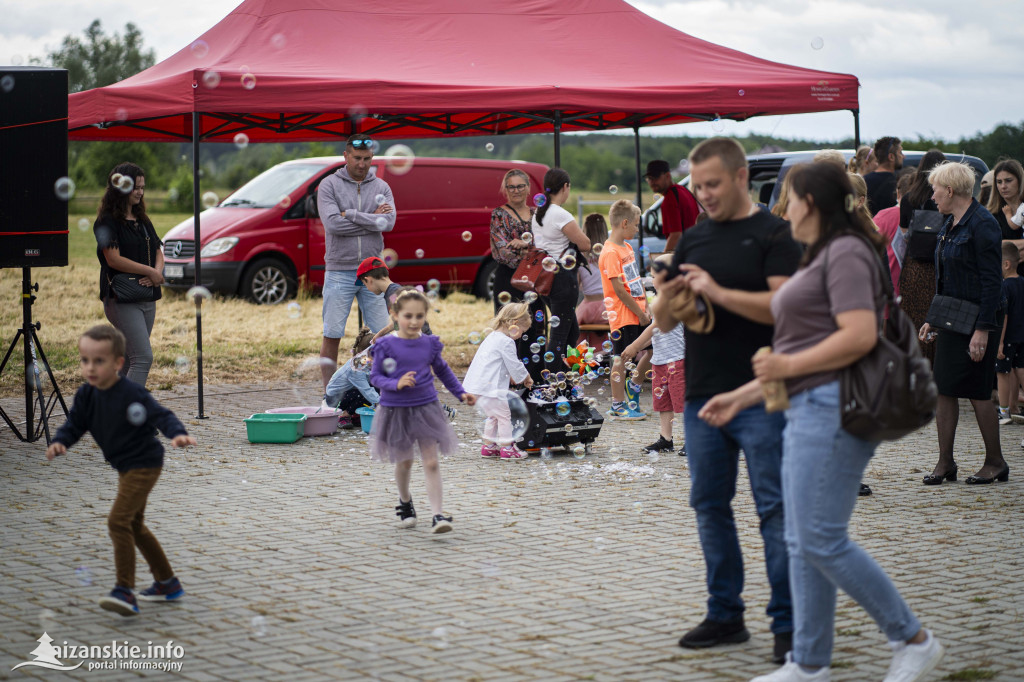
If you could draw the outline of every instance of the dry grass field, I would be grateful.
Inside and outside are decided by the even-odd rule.
[[[294,380],[304,361],[318,354],[322,329],[320,296],[300,295],[298,316],[285,306],[259,306],[237,298],[215,297],[203,305],[204,377],[207,383],[273,382]],[[91,325],[106,322],[98,292],[99,269],[91,227],[93,215],[70,214],[70,254],[68,267],[33,269],[31,278],[40,285],[32,316],[43,324],[38,335],[59,384],[69,399],[77,385],[77,337]],[[165,292],[158,304],[152,339],[154,363],[148,384],[153,389],[196,383],[196,320],[194,304],[181,293]],[[492,304],[458,292],[439,299],[429,318],[432,328],[443,338],[447,361],[461,374],[476,350],[465,338],[469,331],[484,329],[492,315]],[[21,269],[0,269],[0,336],[4,353],[22,323]],[[18,395],[24,391],[21,343],[0,378],[0,396]],[[155,214],[152,220],[161,235],[188,216],[180,214]],[[354,308],[342,344],[343,355],[357,328]],[[79,230],[79,220],[88,219],[89,229]],[[303,375],[315,383],[316,369]]]

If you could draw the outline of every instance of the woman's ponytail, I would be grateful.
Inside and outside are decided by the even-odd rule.
[[[535,215],[537,220],[538,225],[542,225],[544,216],[551,204],[551,197],[561,191],[564,186],[570,183],[570,178],[568,173],[564,170],[560,168],[552,168],[544,175],[544,200],[543,205],[539,207]]]

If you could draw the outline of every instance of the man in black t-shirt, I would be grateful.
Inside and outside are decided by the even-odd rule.
[[[868,208],[872,216],[882,210],[896,205],[896,173],[903,167],[904,155],[900,139],[895,137],[881,137],[875,144],[873,150],[878,162],[876,170],[863,176],[867,187]]]
[[[680,639],[681,647],[696,648],[746,641],[750,636],[744,625],[743,562],[731,505],[737,483],[739,451],[743,450],[764,542],[771,597],[767,609],[775,639],[773,660],[780,663],[791,648],[793,624],[784,528],[781,476],[783,414],[767,414],[762,403],[742,411],[728,424],[718,429],[698,419],[698,411],[714,395],[737,388],[754,378],[750,359],[759,347],[771,345],[773,332],[769,303],[772,295],[797,269],[801,251],[791,235],[788,224],[753,205],[747,192],[748,174],[744,152],[738,143],[726,138],[713,138],[699,144],[690,155],[692,186],[709,219],[682,233],[671,270],[655,275],[660,294],[653,308],[655,322],[664,333],[675,325],[668,302],[685,287],[706,294],[714,306],[714,329],[705,335],[686,329],[686,401],[684,413],[687,455],[691,478],[690,502],[695,511],[706,564],[709,595],[706,619]]]

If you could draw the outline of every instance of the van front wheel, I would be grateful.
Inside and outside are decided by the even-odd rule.
[[[272,258],[263,258],[253,262],[247,267],[243,276],[240,292],[246,298],[258,304],[265,305],[278,304],[296,295],[297,287],[296,280],[289,267],[280,260]]]
[[[475,296],[488,300],[492,300],[494,293],[494,283],[497,266],[497,262],[493,260],[488,260],[481,265],[478,272],[473,292]]]

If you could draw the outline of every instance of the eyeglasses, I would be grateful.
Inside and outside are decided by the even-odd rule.
[[[356,140],[350,140],[347,144],[355,149],[372,149],[373,143],[372,139],[358,139]]]
[[[507,191],[514,192],[522,191],[528,188],[528,184],[519,184],[515,185],[506,185],[505,187]]]

